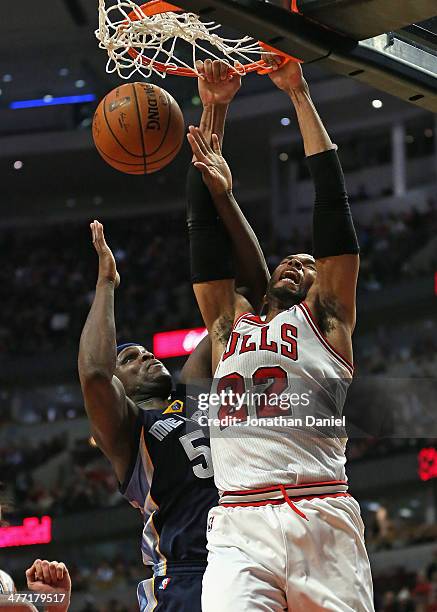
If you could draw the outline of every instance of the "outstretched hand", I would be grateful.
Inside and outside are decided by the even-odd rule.
[[[211,194],[212,195],[219,195],[232,190],[232,176],[228,164],[222,155],[219,140],[216,134],[212,134],[212,146],[207,141],[199,128],[190,126],[187,137],[194,155],[194,165],[202,174],[203,179]]]
[[[203,62],[200,60],[196,61],[196,67],[197,71],[200,75],[198,82],[199,95],[201,99],[203,106],[216,105],[222,104],[226,105],[230,103],[241,86],[241,76],[230,68],[225,62],[218,60],[213,60],[208,59]]]
[[[93,244],[97,252],[99,259],[99,280],[107,280],[113,282],[116,289],[120,283],[120,277],[116,267],[116,262],[113,254],[106,242],[104,235],[104,229],[102,224],[99,221],[95,220],[90,225]]]

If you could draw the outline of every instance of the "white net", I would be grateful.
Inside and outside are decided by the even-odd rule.
[[[108,73],[116,72],[122,79],[128,79],[136,72],[147,78],[154,72],[164,78],[167,73],[196,74],[196,60],[208,57],[222,60],[231,68],[242,74],[246,72],[245,65],[260,61],[260,54],[265,52],[257,41],[247,35],[241,38],[224,38],[216,31],[222,26],[213,22],[202,22],[196,14],[170,11],[148,16],[133,0],[112,0],[111,6],[106,6],[105,0],[99,0],[99,28],[95,32],[100,48],[106,49],[109,57],[106,67]],[[192,46],[190,60],[181,50],[181,40]]]

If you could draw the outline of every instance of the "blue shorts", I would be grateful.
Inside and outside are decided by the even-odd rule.
[[[201,599],[203,571],[195,571],[173,572],[169,568],[167,576],[157,576],[143,581],[138,585],[137,592],[140,612],[184,612],[201,612]]]

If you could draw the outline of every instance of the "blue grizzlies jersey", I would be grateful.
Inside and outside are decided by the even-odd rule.
[[[122,493],[132,505],[141,511],[144,521],[142,540],[142,550],[143,562],[147,565],[153,565],[155,576],[167,576],[168,565],[176,565],[189,571],[206,566],[206,536],[207,516],[210,508],[218,504],[218,494],[214,483],[209,439],[198,423],[185,417],[184,401],[176,400],[166,410],[142,409],[140,403],[136,435],[138,449],[121,489]]]

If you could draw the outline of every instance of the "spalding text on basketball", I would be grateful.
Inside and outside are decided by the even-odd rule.
[[[147,129],[153,130],[157,129],[158,131],[160,128],[159,113],[158,102],[156,96],[155,89],[151,86],[146,86],[146,91],[148,102]]]

